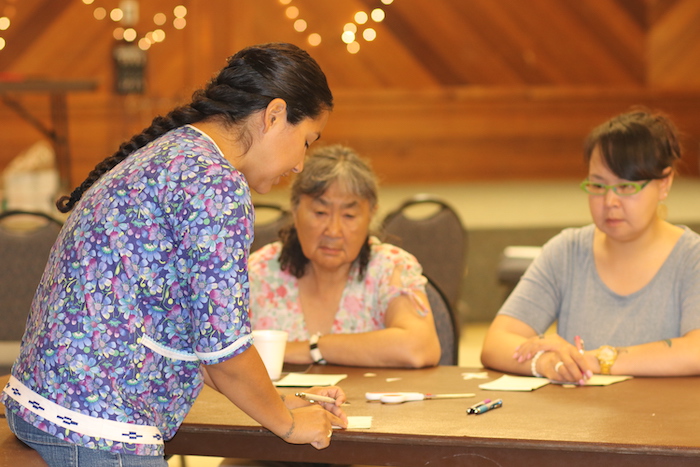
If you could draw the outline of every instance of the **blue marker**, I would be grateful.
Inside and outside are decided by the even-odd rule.
[[[481,414],[493,409],[501,407],[503,403],[502,399],[498,399],[490,403],[476,408],[474,412],[476,414]]]
[[[473,414],[477,413],[476,409],[487,404],[491,402],[491,399],[486,399],[474,405],[473,405],[467,409],[467,414]]]

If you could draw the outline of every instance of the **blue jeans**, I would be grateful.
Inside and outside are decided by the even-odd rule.
[[[76,444],[63,441],[33,426],[11,412],[7,410],[6,415],[9,426],[18,439],[37,451],[50,467],[165,467],[169,466],[163,457],[155,456],[143,456],[114,453],[107,451],[83,447]]]

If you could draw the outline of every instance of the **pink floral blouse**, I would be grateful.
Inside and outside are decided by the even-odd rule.
[[[425,292],[426,279],[422,275],[422,268],[413,255],[393,245],[382,243],[375,237],[371,237],[371,256],[363,279],[358,280],[359,267],[356,262],[352,268],[332,328],[332,333],[357,333],[385,329],[385,316],[389,303],[400,294],[412,296],[414,291]],[[279,241],[265,246],[253,253],[249,260],[250,302],[251,309],[250,316],[253,329],[281,329],[289,332],[289,341],[301,341],[308,340],[310,336],[307,329],[298,294],[298,278],[280,269],[279,256],[282,246]],[[395,267],[399,264],[403,265],[401,288],[388,285]],[[423,314],[424,310],[417,305],[417,312]]]

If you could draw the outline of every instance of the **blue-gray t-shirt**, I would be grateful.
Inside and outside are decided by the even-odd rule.
[[[541,253],[530,266],[511,295],[498,313],[516,318],[532,327],[537,333],[542,333],[557,320],[557,333],[572,344],[576,335],[580,335],[590,350],[602,345],[629,346],[682,336],[690,331],[700,328],[700,235],[683,226],[685,231],[653,279],[641,289],[629,295],[619,295],[608,288],[598,275],[593,254],[594,224],[583,227],[566,229],[546,243]]]

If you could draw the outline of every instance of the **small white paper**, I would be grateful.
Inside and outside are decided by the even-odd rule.
[[[372,416],[348,416],[348,425],[347,429],[370,429],[372,425]]]
[[[487,379],[488,377],[488,372],[469,372],[465,373],[461,373],[464,380],[479,379]]]
[[[278,387],[302,387],[325,386],[330,386],[335,385],[341,380],[346,378],[347,374],[314,374],[294,373],[290,373],[278,381],[274,382],[274,385]]]
[[[587,380],[585,386],[605,386],[630,379],[632,379],[632,376],[612,375],[594,375]]]
[[[479,388],[486,390],[505,391],[531,391],[537,389],[550,383],[549,379],[533,377],[517,376],[503,375],[503,376],[495,380],[485,383],[479,385]]]

